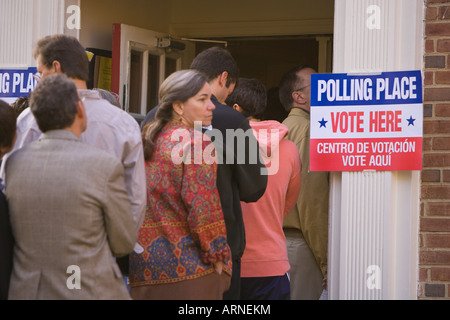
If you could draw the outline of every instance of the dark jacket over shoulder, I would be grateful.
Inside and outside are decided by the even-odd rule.
[[[13,249],[14,242],[10,224],[9,214],[7,201],[5,196],[0,189],[0,300],[7,300],[11,273],[12,271]]]
[[[223,212],[226,225],[228,242],[234,259],[239,259],[242,255],[245,248],[245,232],[240,201],[249,202],[255,202],[264,194],[267,184],[267,175],[262,174],[265,167],[259,155],[259,145],[251,130],[248,120],[240,113],[227,106],[222,104],[213,96],[212,101],[216,107],[213,113],[212,127],[217,130],[212,130],[206,132],[207,135],[211,136],[216,148],[217,152],[223,152],[222,162],[219,162],[217,173],[217,186],[219,193]],[[156,113],[157,106],[146,116],[142,126],[153,120]],[[246,137],[245,145],[238,139],[227,139],[227,129],[228,131],[228,137],[242,137],[244,132]],[[213,136],[219,130],[223,139],[221,144]],[[230,156],[230,152],[235,153]]]

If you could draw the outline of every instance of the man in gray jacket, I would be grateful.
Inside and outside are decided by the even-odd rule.
[[[80,137],[87,127],[86,111],[73,82],[63,74],[50,75],[38,83],[30,101],[30,108],[43,135],[39,140],[29,143],[10,155],[5,164],[6,193],[10,208],[11,224],[15,240],[13,268],[8,299],[130,299],[129,295],[114,256],[123,256],[131,252],[137,238],[137,229],[125,183],[123,166],[117,157],[82,142]]]

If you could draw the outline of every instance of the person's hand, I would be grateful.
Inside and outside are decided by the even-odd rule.
[[[224,264],[223,261],[219,261],[217,262],[213,265],[215,269],[216,273],[217,272],[220,276],[221,274],[222,273]]]

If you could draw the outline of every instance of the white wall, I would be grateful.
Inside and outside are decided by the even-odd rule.
[[[248,36],[286,35],[309,34],[332,34],[333,28],[334,0],[286,0],[272,1],[250,0],[243,1],[239,0],[218,1],[200,0],[191,1],[181,0],[172,0],[171,33],[182,36],[195,37],[215,37]]]
[[[303,34],[333,34],[333,24],[334,0],[286,0],[272,1],[250,0],[242,1],[238,0],[222,1],[194,0],[170,0],[166,1],[154,0],[81,0],[81,9],[82,27],[80,31],[80,40],[84,46],[110,50],[112,41],[112,23],[121,23],[168,34],[177,37],[222,37],[245,36],[294,35]]]
[[[2,0],[0,3],[0,44],[0,64],[2,68],[25,68],[35,66],[35,62],[32,53],[33,48],[39,38],[48,34],[64,32],[64,23],[65,19],[64,8],[64,1],[54,0]]]
[[[92,47],[107,50],[111,50],[112,46],[112,25],[115,23],[121,23],[130,25],[159,32],[169,33],[169,26],[171,10],[171,1],[149,0],[81,0],[81,19],[80,42],[86,47]]]

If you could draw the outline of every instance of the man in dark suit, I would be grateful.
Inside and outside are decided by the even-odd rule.
[[[3,186],[0,178],[0,300],[6,300],[8,296],[8,292],[12,267],[12,260],[14,241],[12,234],[10,223],[8,205],[5,195],[3,193]],[[12,149],[16,135],[16,117],[13,109],[4,101],[0,100],[0,164],[2,157]]]
[[[211,133],[212,136],[220,131],[222,139],[212,139],[222,161],[218,164],[217,179],[217,184],[227,230],[227,237],[233,259],[233,269],[230,289],[224,295],[224,300],[238,300],[240,296],[240,261],[245,248],[245,232],[240,202],[255,202],[264,194],[267,184],[267,176],[263,174],[265,167],[259,155],[259,145],[251,130],[248,119],[237,111],[224,104],[226,99],[232,92],[239,78],[239,70],[233,57],[227,50],[219,47],[213,47],[202,52],[192,61],[191,68],[199,71],[205,74],[211,87],[213,95],[211,99],[216,108],[213,112],[212,126],[213,130],[206,130],[206,134]],[[146,117],[142,126],[154,119],[157,111],[157,106]]]

